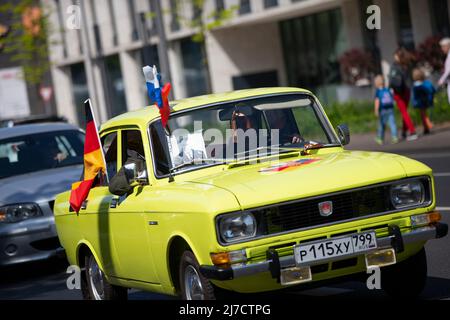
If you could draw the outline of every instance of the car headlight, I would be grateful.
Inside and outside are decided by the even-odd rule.
[[[219,230],[221,238],[226,242],[232,242],[248,238],[254,237],[256,234],[257,225],[256,220],[253,214],[248,212],[242,213],[222,216],[219,221]]]
[[[396,209],[398,209],[415,206],[421,205],[425,200],[425,189],[423,183],[418,180],[417,181],[413,181],[392,185],[390,190],[391,198],[392,203]]]
[[[37,217],[42,216],[42,212],[37,204],[31,203],[25,204],[17,204],[4,206],[0,207],[0,223],[12,223],[21,221]]]

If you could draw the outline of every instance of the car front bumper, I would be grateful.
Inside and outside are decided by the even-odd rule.
[[[279,278],[280,270],[295,266],[314,266],[312,265],[331,262],[342,259],[342,256],[330,258],[319,262],[302,265],[297,265],[293,255],[278,257],[275,251],[268,250],[267,255],[268,259],[258,262],[232,265],[228,267],[222,267],[206,265],[200,266],[200,270],[203,276],[209,279],[216,280],[230,280],[253,275],[265,272],[270,272],[273,278]],[[402,234],[398,228],[390,228],[389,236],[377,238],[377,249],[388,248],[393,248],[398,254],[404,250],[404,245],[423,242],[433,239],[441,238],[447,235],[448,231],[448,225],[441,223],[418,228]],[[359,252],[355,254],[346,256],[345,258],[350,258],[374,251],[369,249],[367,252]]]
[[[59,243],[54,222],[53,216],[44,216],[39,218],[27,220],[18,223],[4,224],[0,225],[0,266],[8,266],[20,263],[29,262],[40,260],[44,260],[63,253],[64,252]]]

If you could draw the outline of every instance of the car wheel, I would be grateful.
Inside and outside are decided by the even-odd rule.
[[[107,280],[103,272],[99,266],[95,258],[91,253],[85,257],[85,279],[82,283],[86,288],[82,288],[83,298],[91,300],[127,300],[128,295],[127,288],[111,285]]]
[[[211,282],[200,273],[199,268],[199,264],[193,253],[190,251],[184,251],[184,252],[181,258],[179,272],[180,286],[182,295],[182,299],[187,300],[215,300],[214,288]]]
[[[418,253],[399,263],[385,268],[381,268],[381,281],[382,289],[388,294],[393,297],[399,298],[408,297],[412,298],[418,296],[423,290],[425,286],[427,277],[427,262],[425,249],[423,247]]]

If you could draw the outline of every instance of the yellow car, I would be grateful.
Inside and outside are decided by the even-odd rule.
[[[156,107],[148,107],[115,117],[101,126],[100,134],[107,164],[108,179],[92,188],[78,215],[69,206],[70,191],[57,195],[54,209],[57,231],[70,263],[82,269],[82,295],[87,299],[118,299],[127,297],[127,289],[132,288],[179,296],[185,299],[213,299],[229,291],[248,293],[270,291],[293,286],[303,287],[323,284],[330,280],[346,279],[351,275],[369,277],[367,270],[380,273],[381,287],[391,295],[418,295],[424,287],[427,272],[424,246],[427,240],[447,235],[447,225],[440,223],[440,215],[435,210],[434,183],[431,168],[400,155],[362,151],[346,151],[343,146],[350,140],[348,128],[344,125],[333,128],[319,102],[310,91],[294,88],[265,88],[196,97],[170,103],[172,111],[167,127],[163,127]]]

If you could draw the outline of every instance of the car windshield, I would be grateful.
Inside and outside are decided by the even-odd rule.
[[[59,167],[81,164],[83,163],[84,135],[80,131],[74,130],[59,131],[24,135],[0,140],[0,179],[17,175]]]
[[[263,156],[277,152],[287,152],[297,150],[313,145],[323,147],[335,145],[339,145],[337,138],[332,130],[321,109],[310,95],[302,94],[288,94],[235,101],[197,109],[171,116],[168,125],[168,130],[163,130],[159,120],[151,124],[150,131],[156,170],[157,175],[162,175],[188,167],[221,163]]]

